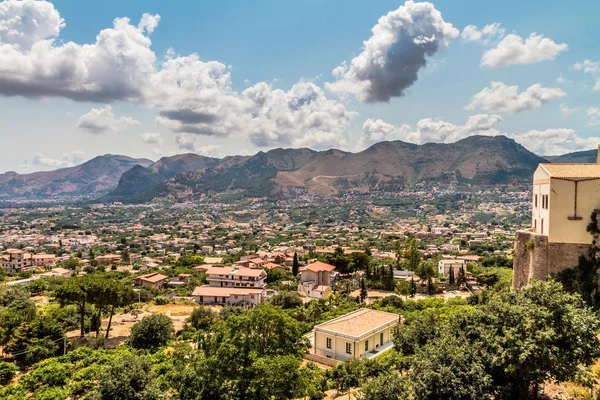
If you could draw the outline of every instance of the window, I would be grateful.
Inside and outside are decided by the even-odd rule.
[[[382,331],[380,334],[380,345],[383,345],[384,343],[384,334]]]
[[[534,207],[536,207],[537,209],[538,205],[538,196],[536,193],[534,196]]]
[[[367,339],[365,342],[365,351],[368,351],[369,349],[369,342]]]
[[[333,348],[332,347],[332,339],[330,338],[326,338],[326,347],[329,349]]]
[[[351,343],[346,343],[346,353],[348,354],[352,354],[351,347]]]
[[[549,196],[547,195],[542,195],[542,208],[544,209],[548,209],[549,207]]]

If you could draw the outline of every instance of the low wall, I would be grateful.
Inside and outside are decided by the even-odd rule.
[[[342,362],[337,360],[312,353],[309,353],[304,356],[304,360],[305,359],[309,361],[312,361],[325,365],[332,367],[333,367]]]
[[[577,266],[579,257],[589,253],[591,245],[587,244],[555,243],[549,243],[547,235],[540,235],[533,232],[525,231],[516,231],[515,240],[513,266],[513,278],[512,287],[515,289],[526,286],[533,280],[546,280],[553,273]]]

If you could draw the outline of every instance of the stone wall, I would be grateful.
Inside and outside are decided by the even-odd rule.
[[[580,255],[586,255],[590,252],[591,245],[583,244],[559,243],[548,243],[547,236],[528,231],[517,231],[515,238],[513,269],[513,278],[512,287],[515,289],[526,286],[533,280],[546,280],[551,274],[577,266]]]

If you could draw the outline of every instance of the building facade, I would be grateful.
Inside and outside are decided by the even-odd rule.
[[[393,329],[400,321],[400,315],[369,309],[360,309],[316,326],[313,329],[312,347],[311,352],[315,355],[341,361],[352,359],[358,359],[373,358],[392,347]]]
[[[577,266],[581,256],[587,256],[591,248],[594,237],[587,229],[592,220],[591,216],[600,206],[600,161],[595,164],[540,164],[533,175],[531,228],[527,230],[516,232],[513,265],[513,287],[517,288],[528,285],[532,280],[544,280],[554,273]]]

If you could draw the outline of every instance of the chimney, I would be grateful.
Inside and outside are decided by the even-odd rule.
[[[600,164],[600,143],[598,146],[597,160],[597,164]]]

